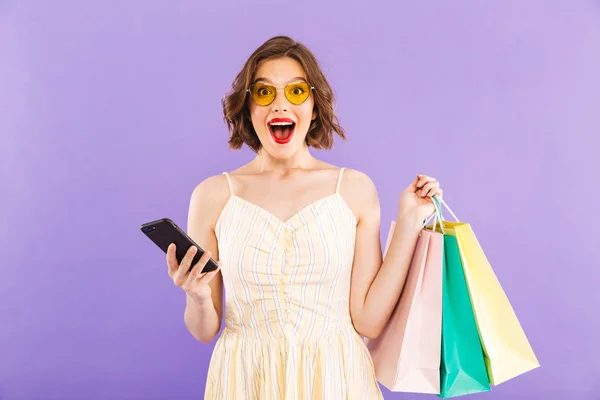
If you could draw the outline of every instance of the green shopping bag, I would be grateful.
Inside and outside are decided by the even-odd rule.
[[[443,280],[442,327],[442,345],[440,374],[441,384],[440,398],[449,398],[469,394],[490,391],[490,384],[485,364],[480,340],[472,308],[457,244],[456,238],[450,235],[444,235]]]
[[[434,203],[436,210],[436,220],[441,223],[437,227],[444,235],[444,248],[442,286],[443,290],[442,311],[442,333],[440,379],[441,383],[439,398],[447,398],[482,392],[490,391],[490,384],[484,360],[483,352],[463,269],[456,237],[444,233],[443,220],[440,201],[434,197]]]

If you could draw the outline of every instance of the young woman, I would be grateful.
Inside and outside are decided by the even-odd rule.
[[[224,117],[230,131],[230,147],[236,149],[245,144],[257,153],[253,160],[232,172],[208,178],[197,186],[191,196],[188,224],[189,235],[207,251],[188,274],[194,249],[190,249],[180,266],[176,263],[174,247],[167,252],[168,274],[187,294],[185,322],[192,335],[204,344],[213,341],[220,329],[223,312],[222,293],[225,288],[225,327],[215,346],[206,383],[205,399],[327,399],[382,399],[368,350],[361,336],[376,338],[386,323],[399,297],[422,223],[434,212],[431,196],[442,193],[437,180],[420,174],[401,194],[398,203],[397,225],[386,259],[383,263],[380,242],[380,209],[376,188],[368,176],[356,170],[340,168],[316,159],[309,151],[310,147],[328,149],[332,147],[334,133],[345,138],[334,112],[332,91],[311,50],[287,37],[274,37],[259,47],[246,62],[223,102]],[[203,274],[199,273],[211,255],[219,264],[219,270]]]

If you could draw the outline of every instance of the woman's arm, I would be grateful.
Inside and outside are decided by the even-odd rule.
[[[224,190],[223,185],[227,188],[224,176],[215,176],[205,180],[196,187],[191,196],[188,217],[188,235],[205,250],[210,252],[215,261],[219,261],[218,245],[214,227],[228,195]],[[222,305],[223,283],[221,270],[208,283],[211,290],[210,297],[203,299],[195,299],[186,294],[186,306],[184,314],[184,321],[191,334],[198,340],[207,344],[215,338],[221,327],[223,309]]]
[[[362,335],[368,338],[374,338],[378,336],[387,322],[397,302],[404,284],[421,227],[422,219],[415,212],[400,210],[397,217],[395,230],[384,262],[383,263],[380,240],[380,206],[376,189],[370,178],[354,170],[352,182],[347,182],[349,187],[347,191],[354,199],[359,198],[353,204],[358,219],[354,259],[352,273],[350,300],[350,310],[355,329]],[[360,188],[360,196],[356,196],[359,192],[352,188]]]

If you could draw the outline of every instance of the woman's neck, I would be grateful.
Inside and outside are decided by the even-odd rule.
[[[319,161],[309,153],[308,147],[299,151],[289,158],[282,159],[278,159],[272,156],[261,148],[252,162],[254,170],[260,173],[265,172],[272,172],[284,174],[293,169],[309,169],[314,168]]]

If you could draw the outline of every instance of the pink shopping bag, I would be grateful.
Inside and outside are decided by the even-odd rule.
[[[372,357],[378,381],[390,390],[396,392],[404,392],[440,394],[441,335],[442,327],[442,280],[443,234],[423,228],[418,239],[403,290],[387,324],[382,332],[377,338],[365,341]],[[385,251],[387,252],[396,224],[392,221]]]

